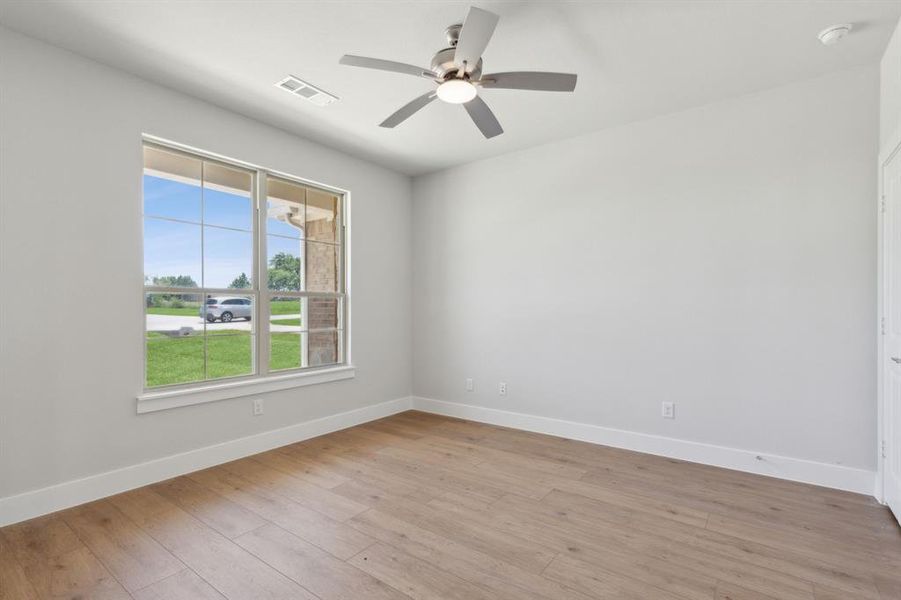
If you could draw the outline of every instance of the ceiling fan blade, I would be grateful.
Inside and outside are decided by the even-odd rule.
[[[407,119],[434,100],[437,96],[435,91],[431,91],[416,98],[412,101],[402,107],[382,122],[379,127],[389,128],[393,128]]]
[[[423,68],[408,64],[385,60],[367,57],[351,55],[343,55],[339,61],[340,64],[406,74],[433,79],[435,78],[435,73]]]
[[[464,106],[475,124],[486,138],[492,138],[504,132],[496,117],[486,103],[478,95],[474,99],[464,104]]]
[[[483,75],[480,82],[481,87],[492,88],[568,92],[572,92],[576,86],[577,75],[573,74],[546,72],[514,72],[498,73]]]
[[[456,47],[454,58],[454,62],[459,68],[466,62],[466,70],[470,72],[475,69],[491,38],[499,19],[498,15],[475,7],[471,7],[463,24]]]

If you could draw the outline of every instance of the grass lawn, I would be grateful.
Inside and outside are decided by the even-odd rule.
[[[279,332],[270,334],[270,370],[277,370],[295,368],[301,367],[301,337],[298,333]]]
[[[291,314],[300,314],[300,304],[299,300],[277,300],[270,302],[270,314],[274,315]]]
[[[252,374],[252,335],[238,330],[218,330],[215,335],[206,336],[207,364],[204,376],[204,337],[200,335],[175,338],[156,332],[148,332],[147,347],[146,386],[151,387]],[[270,369],[275,370],[300,367],[300,334],[280,332],[271,334],[271,348]]]
[[[300,318],[289,318],[285,319],[272,319],[271,322],[273,324],[288,326],[300,326],[301,322]]]
[[[195,305],[193,306],[186,306],[177,308],[171,307],[148,307],[146,310],[147,314],[169,315],[188,316],[199,316],[199,306]]]

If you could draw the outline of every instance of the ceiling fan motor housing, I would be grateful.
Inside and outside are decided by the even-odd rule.
[[[456,77],[458,68],[454,61],[454,57],[456,51],[454,47],[450,47],[439,51],[433,57],[430,65],[433,72],[435,72],[438,78],[444,80]],[[467,73],[466,78],[478,80],[482,72],[482,59],[480,58],[474,69],[467,66]]]

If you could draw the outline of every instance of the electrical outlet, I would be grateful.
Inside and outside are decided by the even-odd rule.
[[[662,418],[673,419],[675,418],[675,404],[672,402],[662,402]]]
[[[500,382],[499,385],[499,395],[504,396],[507,394],[507,386],[506,382]]]
[[[264,409],[263,403],[263,399],[258,398],[253,400],[253,416],[259,416],[263,415]]]
[[[472,378],[467,378],[465,382],[466,390],[470,392],[474,390],[474,383]]]

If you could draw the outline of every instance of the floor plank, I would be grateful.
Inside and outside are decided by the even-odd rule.
[[[107,501],[97,501],[64,511],[62,517],[80,539],[128,591],[133,592],[182,571],[185,566],[133,522]]]
[[[288,498],[337,521],[344,521],[365,510],[367,507],[303,479],[268,467],[259,462],[251,460],[242,460],[220,465],[222,469],[235,474],[251,482]]]
[[[10,545],[5,539],[4,535],[0,531],[0,600],[37,600],[39,596],[27,576],[22,566],[15,557]]]
[[[188,477],[179,477],[153,485],[152,489],[224,536],[232,538],[242,535],[267,523],[263,518],[201,485]]]
[[[357,567],[417,600],[495,600],[499,598],[494,592],[463,580],[426,561],[415,558],[384,544],[376,544],[352,558],[349,562]]]
[[[253,555],[182,510],[148,488],[142,488],[112,498],[111,502],[146,530],[160,543],[207,582],[230,600],[253,598],[272,600],[315,600],[315,596]]]
[[[264,487],[257,486],[224,470],[215,468],[191,474],[191,478],[265,519],[278,525],[340,558],[346,559],[372,544],[373,540],[344,524],[336,522],[317,512],[293,501]]]
[[[357,600],[362,598],[374,600],[400,600],[407,597],[383,582],[274,525],[270,524],[238,538],[235,542],[287,575],[323,600]]]
[[[124,588],[86,547],[82,546],[74,550],[57,555],[48,561],[28,564],[25,568],[26,575],[38,593],[40,598],[55,599],[88,598],[102,600],[123,600],[132,598]]]
[[[6,527],[2,531],[11,549],[7,554],[15,557],[39,598],[48,599],[85,597],[103,600],[116,600],[130,598],[126,590],[88,548],[81,541],[75,533],[58,513]]]
[[[449,501],[442,498],[440,502],[435,499],[425,506],[412,502],[386,503],[378,506],[378,510],[459,543],[485,554],[499,558],[528,572],[540,573],[554,557],[557,551],[547,546],[540,540],[529,536],[528,532],[496,528],[484,512],[461,504],[453,500]]]
[[[748,589],[736,584],[725,582],[721,582],[717,585],[715,600],[778,600],[778,598]]]
[[[225,600],[224,596],[217,591],[192,570],[186,569],[176,574],[133,593],[135,600]]]
[[[548,567],[544,572],[544,576],[568,586],[584,592],[593,596],[607,598],[625,598],[636,599],[653,598],[657,600],[678,600],[678,597],[650,584],[623,576],[607,569],[585,563],[567,556],[558,556]]]
[[[402,518],[395,517],[377,510],[371,510],[354,518],[350,523],[369,535],[414,557],[440,565],[442,569],[462,579],[502,594],[509,594],[515,597],[551,600],[586,600],[586,596],[566,588],[535,573],[525,570],[497,557],[410,523]]]

